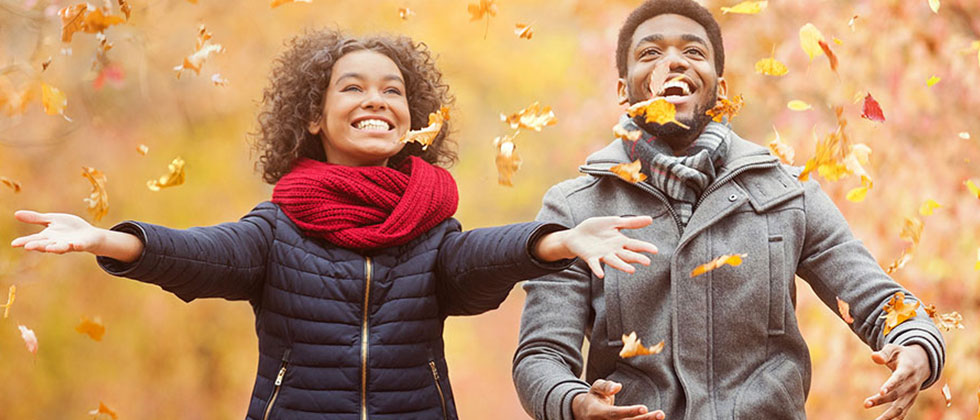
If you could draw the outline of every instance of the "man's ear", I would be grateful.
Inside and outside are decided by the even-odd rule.
[[[619,100],[618,104],[621,105],[627,104],[629,100],[628,93],[628,89],[625,79],[619,78],[617,84],[617,90],[618,100]]]
[[[318,116],[314,121],[310,122],[308,126],[308,130],[311,134],[316,135],[321,131],[320,122],[322,120],[322,116]]]
[[[718,99],[727,99],[728,92],[727,81],[723,77],[719,77],[717,84],[717,91],[718,89],[717,95]]]

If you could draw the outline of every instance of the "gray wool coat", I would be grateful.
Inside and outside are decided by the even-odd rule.
[[[584,176],[562,182],[548,190],[537,220],[574,226],[591,216],[651,215],[653,224],[624,234],[653,243],[659,248],[649,267],[641,266],[631,275],[608,269],[604,280],[595,277],[581,260],[565,271],[528,281],[518,349],[514,357],[513,376],[523,406],[535,419],[572,420],[571,403],[574,396],[587,391],[591,382],[602,377],[624,384],[615,399],[617,405],[645,404],[651,410],[662,409],[670,420],[731,419],[805,419],[804,405],[811,378],[811,361],[795,315],[796,274],[806,281],[823,302],[837,314],[836,296],[849,303],[854,322],[849,328],[875,351],[889,343],[922,345],[930,359],[931,375],[922,388],[930,386],[940,376],[946,349],[941,334],[920,306],[918,315],[883,335],[883,307],[896,291],[904,291],[909,302],[917,299],[885,274],[869,251],[854,237],[839,210],[815,181],[801,182],[796,178],[801,169],[783,165],[765,149],[732,134],[728,157],[712,185],[704,192],[686,228],[682,227],[664,195],[646,183],[630,184],[611,173],[608,168],[628,161],[620,139],[591,156],[580,169]],[[647,347],[665,340],[665,350],[657,355],[621,359],[622,335],[635,331]],[[747,253],[740,267],[725,266],[692,278],[692,269],[721,255]],[[590,339],[584,380],[582,346],[585,337]]]

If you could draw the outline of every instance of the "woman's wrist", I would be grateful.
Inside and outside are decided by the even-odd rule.
[[[541,237],[533,247],[534,257],[542,261],[548,262],[552,262],[575,257],[575,254],[571,253],[566,244],[566,240],[570,230],[562,230],[546,234]]]

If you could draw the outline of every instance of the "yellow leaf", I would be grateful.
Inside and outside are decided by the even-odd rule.
[[[516,147],[513,142],[514,138],[519,134],[519,130],[512,135],[508,136],[496,137],[493,142],[497,152],[495,161],[498,172],[498,184],[506,186],[513,186],[512,177],[521,166],[522,160],[516,151]]]
[[[674,104],[668,102],[664,99],[655,97],[645,101],[634,104],[628,108],[627,112],[630,117],[635,117],[639,115],[645,115],[646,122],[654,122],[658,124],[674,123],[688,130],[688,126],[676,120],[676,109]]]
[[[843,41],[836,37],[833,37],[833,42],[838,45],[843,45]]]
[[[930,87],[931,87],[938,83],[938,82],[942,79],[936,76],[931,76],[927,81],[927,86]]]
[[[723,14],[731,13],[742,14],[757,14],[766,9],[769,1],[744,1],[732,7],[721,7]]]
[[[428,146],[432,144],[441,131],[445,121],[449,121],[449,111],[447,107],[440,107],[439,111],[428,114],[428,126],[418,130],[409,131],[399,139],[400,142],[405,143],[415,142],[422,145],[422,150],[426,150]]]
[[[105,405],[102,401],[98,409],[89,411],[88,415],[95,416],[92,420],[118,420],[118,417],[116,413]]]
[[[755,64],[755,71],[761,74],[773,76],[782,76],[788,74],[788,68],[781,62],[773,58],[767,58],[759,60]]]
[[[415,12],[410,9],[406,7],[402,7],[398,9],[399,17],[403,20],[408,20],[408,18],[415,15]]]
[[[8,290],[8,296],[6,304],[0,306],[4,308],[3,320],[8,318],[10,309],[15,299],[16,289],[16,285],[11,285]]]
[[[636,130],[629,131],[622,127],[618,124],[613,126],[613,130],[614,136],[623,140],[624,141],[637,141],[642,135],[642,131]]]
[[[771,152],[781,160],[784,164],[792,165],[795,157],[795,151],[792,146],[783,142],[776,128],[773,125],[773,129],[775,133],[775,138],[768,143],[767,146]]]
[[[616,165],[610,168],[610,171],[617,175],[620,178],[628,182],[633,183],[642,182],[648,177],[640,171],[642,167],[640,160],[636,160],[631,163],[624,163]]]
[[[913,244],[918,245],[924,225],[921,220],[916,217],[906,217],[903,227],[899,236],[900,238]]]
[[[940,0],[928,0],[928,2],[930,9],[934,12],[932,13],[938,14],[938,12],[940,8]]]
[[[849,191],[846,196],[846,199],[853,202],[862,202],[866,197],[867,192],[869,187],[861,186],[862,187],[857,187]]]
[[[955,329],[963,329],[965,328],[962,322],[963,318],[962,315],[955,311],[943,314],[939,314],[934,305],[928,305],[923,308],[941,331],[949,332]]]
[[[467,10],[471,15],[471,21],[481,20],[485,16],[488,18],[497,14],[497,7],[494,0],[480,0],[479,3],[474,3],[468,4]]]
[[[974,267],[975,271],[980,271],[980,248],[978,248],[977,253],[977,260]]]
[[[972,195],[978,197],[976,198],[980,198],[980,187],[977,186],[972,180],[973,179],[968,179],[964,183]]]
[[[801,100],[792,100],[786,105],[790,110],[797,111],[805,111],[813,108],[812,106],[805,102]]]
[[[905,300],[905,296],[903,292],[896,292],[892,298],[887,302],[884,308],[885,315],[881,315],[885,320],[883,335],[887,335],[891,330],[907,320],[916,316],[916,310],[919,306],[918,300],[913,304],[908,304]]]
[[[909,246],[904,249],[898,259],[895,261],[885,270],[887,274],[891,274],[902,268],[910,261],[913,256],[914,246]]]
[[[281,5],[288,3],[312,3],[312,0],[271,0],[270,3],[270,8],[275,8]]]
[[[14,193],[19,193],[21,190],[21,185],[19,182],[0,176],[0,183],[12,189]]]
[[[619,354],[622,359],[645,355],[653,355],[661,353],[664,348],[665,343],[662,341],[656,345],[649,348],[644,347],[642,344],[641,339],[637,338],[635,330],[628,335],[623,334],[622,339],[624,344]]]
[[[83,316],[81,322],[74,328],[78,333],[85,334],[96,341],[101,341],[105,333],[105,328],[98,316],[94,320]]]
[[[515,35],[519,36],[519,38],[530,40],[533,36],[534,32],[532,28],[529,24],[523,24],[519,23],[515,25]]]
[[[819,42],[825,40],[822,34],[812,23],[807,23],[800,29],[799,34],[800,42],[802,48],[812,62],[814,57],[818,56],[824,53],[822,48],[820,47]]]
[[[95,221],[99,221],[108,211],[108,200],[105,185],[107,181],[105,175],[100,171],[90,167],[83,167],[83,171],[82,175],[92,183],[92,191],[89,197],[82,200],[88,204],[88,210]]]
[[[144,156],[147,155],[147,154],[149,150],[148,146],[144,145],[145,144],[140,144],[137,149],[137,151],[139,154]]]
[[[718,100],[713,108],[706,111],[706,115],[713,117],[713,121],[718,122],[722,122],[723,118],[727,116],[730,123],[745,104],[742,95],[735,96],[731,101],[726,98],[721,98]]]
[[[941,207],[939,203],[929,198],[926,202],[921,205],[919,211],[920,215],[927,216],[932,215],[935,209]]]
[[[838,306],[838,310],[843,320],[848,324],[853,324],[854,320],[850,314],[849,308],[849,304],[838,297],[836,299]]]
[[[535,102],[528,107],[508,116],[500,113],[501,121],[509,124],[512,129],[524,128],[534,130],[540,132],[542,128],[556,124],[557,120],[550,106],[540,106],[539,102]]]
[[[65,94],[58,89],[45,83],[41,82],[42,96],[42,103],[45,113],[49,115],[53,115],[64,114],[64,110],[67,105],[67,100]]]
[[[747,254],[732,254],[728,255],[723,255],[707,263],[698,266],[692,271],[690,276],[692,278],[721,267],[727,264],[733,267],[741,265],[743,258],[747,257]]]
[[[164,188],[181,185],[185,182],[184,160],[179,157],[177,157],[168,165],[169,173],[160,177],[157,179],[147,181],[147,187],[152,191],[159,191]]]

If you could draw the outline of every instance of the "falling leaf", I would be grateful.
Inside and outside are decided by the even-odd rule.
[[[862,202],[866,197],[869,187],[865,186],[861,186],[850,190],[846,195],[846,200],[853,202]]]
[[[118,3],[120,7],[120,9],[124,14],[126,16],[126,20],[130,19],[132,9],[131,5],[128,4],[127,0],[118,0]]]
[[[159,191],[164,188],[182,185],[185,181],[184,162],[180,157],[177,157],[168,165],[169,173],[153,180],[147,181],[147,187],[152,191]]]
[[[640,171],[642,166],[640,160],[636,160],[631,163],[621,163],[610,168],[610,171],[617,175],[620,178],[631,183],[637,183],[643,181],[648,177]]]
[[[41,82],[42,98],[42,105],[46,114],[51,115],[64,115],[64,110],[67,105],[67,100],[65,94],[58,89],[45,83]]]
[[[955,329],[962,329],[966,328],[962,324],[963,316],[955,311],[943,314],[939,314],[934,305],[928,305],[923,308],[941,331],[949,332]]]
[[[843,45],[843,41],[836,37],[833,37],[833,42],[838,45]]]
[[[43,63],[42,61],[42,72],[46,70],[48,68],[52,61],[52,57],[49,56]]]
[[[519,38],[530,40],[533,36],[534,32],[531,26],[527,24],[517,23],[519,24],[515,24],[515,35],[519,36]]]
[[[825,41],[819,39],[818,45],[827,56],[829,60],[832,71],[837,72],[838,63],[838,59],[836,55]]]
[[[428,126],[421,129],[408,131],[399,141],[403,143],[417,142],[422,145],[422,149],[426,150],[429,145],[431,145],[440,132],[445,121],[449,121],[449,109],[446,107],[442,107],[436,112],[430,113],[428,117]]]
[[[627,112],[630,117],[635,117],[639,115],[645,115],[646,123],[654,122],[662,125],[668,123],[673,123],[685,129],[689,129],[688,126],[676,120],[676,109],[674,104],[668,102],[664,99],[655,97],[645,101],[636,103],[629,107]]]
[[[85,334],[96,341],[101,341],[105,333],[105,327],[102,323],[100,318],[96,317],[94,320],[83,316],[81,322],[74,328],[78,333]]]
[[[614,136],[623,140],[624,141],[637,141],[642,135],[642,130],[627,130],[618,124],[613,126],[613,130]]]
[[[498,172],[498,184],[506,186],[513,186],[512,177],[521,166],[522,160],[516,151],[516,147],[512,140],[519,134],[519,130],[512,135],[500,137],[496,137],[493,141],[494,146],[497,150],[495,161]]]
[[[281,5],[288,3],[312,3],[312,0],[271,0],[270,3],[270,8],[275,8]]]
[[[964,184],[973,196],[976,196],[979,200],[980,198],[980,187],[977,186],[972,180],[973,179],[967,179]]]
[[[782,76],[788,74],[788,68],[781,62],[775,59],[774,52],[775,46],[773,46],[770,58],[761,59],[755,63],[755,71],[761,74],[773,76]]]
[[[145,144],[140,144],[137,148],[137,152],[141,155],[146,156],[149,150],[148,146],[144,145]]]
[[[479,3],[474,3],[468,4],[467,9],[471,16],[471,22],[486,18],[487,23],[484,36],[485,40],[488,30],[490,17],[497,15],[497,7],[494,0],[480,0]]]
[[[92,191],[89,198],[83,199],[88,205],[88,210],[95,221],[99,221],[108,211],[108,202],[107,193],[105,186],[107,180],[104,174],[100,171],[90,167],[83,167],[83,171],[82,175],[92,183]]]
[[[216,86],[223,87],[227,87],[229,81],[218,73],[216,73],[212,75],[211,79],[212,83]]]
[[[853,324],[854,320],[851,316],[849,308],[850,308],[848,303],[842,300],[838,297],[836,297],[838,308],[839,313],[844,321],[848,324]]]
[[[946,405],[947,408],[951,407],[952,403],[952,399],[950,390],[948,384],[944,384],[942,388],[942,392]]]
[[[210,40],[212,36],[206,29],[205,25],[200,25],[196,47],[194,53],[185,57],[182,64],[174,67],[174,69],[177,73],[178,80],[184,70],[192,70],[199,75],[201,68],[204,63],[212,53],[221,53],[226,50],[219,44],[213,44]]]
[[[809,180],[809,174],[816,170],[818,174],[830,181],[834,182],[848,175],[855,175],[861,178],[862,187],[869,189],[873,186],[872,179],[863,166],[869,163],[870,148],[863,144],[857,144],[851,145],[845,130],[847,122],[843,115],[843,107],[836,107],[835,111],[838,119],[838,128],[835,132],[831,133],[823,140],[817,141],[815,154],[806,163],[799,177],[801,181]],[[859,195],[861,191],[857,191],[852,194]]]
[[[855,25],[858,19],[860,18],[859,15],[855,15],[849,20],[848,25],[852,31],[852,32],[855,31]]]
[[[649,348],[643,346],[635,331],[628,335],[622,334],[623,347],[619,354],[622,359],[645,355],[653,355],[661,353],[663,351],[665,343],[662,341],[656,345]]]
[[[19,182],[0,176],[0,183],[12,189],[14,193],[19,193],[21,190],[21,185]]]
[[[980,248],[978,248],[977,253],[977,260],[974,267],[975,271],[980,271]]]
[[[919,243],[924,225],[921,220],[916,217],[906,217],[900,234],[900,238],[916,245]]]
[[[928,2],[930,9],[934,12],[932,13],[938,14],[938,12],[940,8],[940,0],[928,0]]]
[[[742,14],[757,14],[766,9],[769,1],[744,1],[732,7],[721,7],[723,14],[731,13]]]
[[[892,298],[887,302],[884,308],[885,313],[882,317],[885,321],[883,333],[885,336],[893,329],[907,320],[916,316],[916,310],[919,306],[919,302],[915,300],[915,303],[910,305],[904,300],[905,296],[903,292],[896,292]]]
[[[97,90],[101,89],[107,80],[111,85],[115,87],[121,87],[125,77],[125,73],[122,67],[114,63],[112,63],[102,68],[93,83],[93,87]]]
[[[790,110],[797,111],[805,111],[813,108],[812,106],[805,102],[800,100],[792,100],[786,105]]]
[[[400,19],[404,20],[408,20],[409,18],[410,17],[415,15],[414,11],[406,7],[402,7],[398,9],[398,11]]]
[[[885,270],[887,274],[891,274],[904,267],[911,259],[913,255],[912,253],[912,249],[907,247],[902,252],[898,259],[895,261]]]
[[[927,80],[927,86],[930,87],[931,87],[938,83],[938,82],[942,79],[934,75]]]
[[[868,93],[864,99],[863,112],[861,117],[878,122],[885,122],[885,117],[878,102]]]
[[[713,117],[713,121],[718,122],[722,122],[723,118],[728,117],[728,121],[731,122],[741,109],[744,104],[743,96],[740,93],[731,100],[721,97],[713,108],[706,111],[706,115]]]
[[[818,43],[825,40],[822,34],[812,23],[807,23],[800,29],[799,33],[800,43],[802,48],[808,56],[811,62],[815,57],[824,53],[824,51]]]
[[[941,207],[939,203],[931,199],[929,199],[920,206],[919,213],[920,215],[927,216],[932,215],[935,209]]]
[[[26,345],[28,351],[36,355],[38,350],[38,341],[34,331],[22,325],[18,325],[22,338]]]
[[[116,413],[105,405],[104,403],[100,401],[99,409],[89,411],[88,415],[94,416],[93,420],[118,420],[118,417]]]
[[[525,128],[534,130],[540,132],[542,128],[556,124],[557,120],[550,106],[541,107],[539,102],[535,102],[528,107],[508,116],[500,113],[500,120],[508,124],[512,129]]]
[[[792,146],[782,141],[778,132],[773,125],[773,129],[775,133],[775,138],[768,143],[767,146],[771,152],[781,160],[784,164],[792,165],[795,157],[795,151]]]
[[[11,285],[8,290],[8,296],[6,304],[0,306],[4,308],[3,320],[8,318],[10,309],[15,299],[16,289],[16,285]]]
[[[87,3],[81,3],[63,8],[58,12],[62,22],[62,40],[65,44],[70,43],[75,32],[98,33],[102,32],[109,27],[113,25],[124,23],[126,19],[120,16],[104,13],[102,9]]]
[[[741,265],[743,258],[747,257],[747,254],[732,254],[728,255],[723,255],[707,263],[698,266],[691,272],[690,276],[692,278],[721,267],[727,264],[734,267]]]
[[[958,137],[964,140],[969,140],[971,137],[970,133],[966,132],[960,132],[959,134],[958,132]]]

